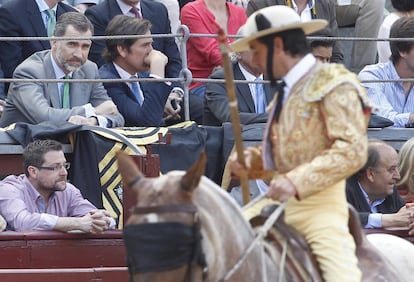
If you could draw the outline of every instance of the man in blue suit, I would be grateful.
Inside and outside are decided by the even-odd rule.
[[[108,62],[99,68],[100,77],[104,79],[127,79],[141,77],[165,78],[165,66],[169,60],[163,53],[152,48],[152,38],[139,38],[137,39],[107,39],[104,51],[104,58]],[[163,126],[164,122],[163,118],[164,108],[172,88],[171,83],[165,82],[142,82],[131,81],[129,82],[110,82],[104,83],[104,86],[125,119],[125,126]],[[106,36],[127,35],[150,35],[151,23],[147,20],[142,20],[122,15],[117,15],[110,22],[106,30]]]
[[[99,4],[91,7],[86,10],[85,14],[93,24],[95,29],[94,36],[105,36],[105,29],[112,18],[117,15],[122,14],[132,17],[141,17],[150,21],[152,25],[151,30],[151,34],[171,34],[171,28],[167,10],[164,5],[155,1],[147,0],[105,0]],[[172,78],[177,78],[182,67],[180,55],[177,46],[173,37],[161,37],[157,38],[153,38],[153,48],[165,54],[168,58],[168,62],[165,71],[165,77]],[[189,102],[190,106],[190,119],[198,123],[202,123],[203,102],[202,98],[195,98],[190,96]],[[90,51],[89,58],[100,66],[104,63],[102,56],[102,52],[105,46],[104,40],[94,40]],[[182,84],[178,82],[172,82],[173,88],[172,92],[177,92],[177,95],[183,96]],[[139,10],[135,13],[130,10],[133,9]],[[180,117],[183,118],[182,112]]]
[[[42,37],[47,37],[47,21],[48,15],[46,10],[53,9],[57,19],[62,14],[71,11],[76,11],[73,7],[60,2],[62,0],[14,0],[12,1],[6,1],[0,8],[0,37],[33,37],[37,36]],[[50,44],[48,40],[32,40],[30,41],[0,41],[0,63],[4,73],[4,78],[11,78],[16,67],[27,58],[37,51],[45,50],[51,48]],[[6,92],[8,85],[6,85]]]
[[[153,34],[170,34],[171,32],[170,24],[167,11],[164,5],[155,1],[143,0],[107,0],[86,10],[85,15],[90,19],[95,29],[94,36],[101,36],[105,34],[105,30],[110,20],[115,16],[121,14],[134,17],[136,16],[131,10],[132,7],[136,7],[139,11],[141,17],[150,21],[152,25],[151,32]],[[168,63],[166,69],[166,77],[178,77],[179,72],[181,69],[181,60],[177,46],[173,37],[165,38],[154,38],[153,45],[154,49],[163,52],[168,58]],[[100,66],[104,63],[102,56],[102,52],[106,43],[102,40],[94,40],[91,49],[89,56],[89,59],[95,62]]]

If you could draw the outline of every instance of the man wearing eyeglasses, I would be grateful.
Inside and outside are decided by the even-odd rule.
[[[66,162],[62,146],[59,142],[52,140],[38,140],[28,144],[23,153],[23,164],[25,173],[19,176],[12,175],[5,178],[0,184],[0,213],[7,222],[7,229],[17,231],[40,230],[54,230],[66,232],[74,230],[78,230],[88,233],[99,233],[115,226],[115,222],[107,211],[98,209],[81,195],[79,189],[67,182],[68,169],[70,168],[70,163]]]
[[[381,140],[369,140],[368,149],[368,160],[361,170],[347,180],[346,193],[348,202],[353,205],[359,213],[360,221],[365,228],[379,228],[402,227],[407,227],[410,222],[410,217],[414,212],[414,204],[405,202],[400,196],[395,185],[400,178],[398,163],[399,156],[395,149]]]

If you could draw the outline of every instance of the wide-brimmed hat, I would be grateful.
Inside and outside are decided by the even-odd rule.
[[[302,22],[296,11],[289,7],[282,5],[276,5],[261,9],[250,15],[246,22],[242,27],[243,38],[234,41],[231,45],[231,49],[234,51],[243,51],[249,49],[249,42],[255,39],[278,32],[299,28],[303,30],[306,35],[317,31],[324,28],[328,23],[326,20],[316,19],[310,21]]]

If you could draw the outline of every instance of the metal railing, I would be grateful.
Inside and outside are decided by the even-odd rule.
[[[105,36],[75,37],[0,37],[0,41],[48,41],[52,39],[59,40],[79,40],[83,39],[98,40],[126,38],[130,39],[149,38],[161,38],[170,37],[177,38],[179,44],[178,49],[180,53],[182,64],[182,68],[178,77],[173,78],[169,77],[165,78],[148,78],[126,79],[72,79],[69,81],[62,79],[26,79],[4,78],[0,78],[0,83],[21,82],[44,82],[48,83],[52,82],[61,83],[65,82],[76,83],[88,83],[103,82],[107,83],[114,82],[130,82],[134,81],[151,82],[181,82],[184,92],[184,112],[185,120],[190,120],[189,113],[189,100],[188,98],[190,94],[189,87],[192,82],[198,82],[207,83],[213,81],[216,83],[225,83],[225,79],[194,78],[187,64],[187,42],[190,37],[207,37],[216,38],[217,34],[202,34],[190,33],[189,28],[185,25],[180,25],[175,34],[162,34],[140,35]],[[414,41],[414,38],[372,38],[350,37],[330,37],[310,36],[307,38],[314,40],[352,41]],[[414,82],[414,78],[410,79],[376,80],[365,80],[360,82],[365,83],[377,83],[382,82],[389,83],[401,81],[404,82]],[[254,83],[271,83],[265,80],[261,82],[245,80],[234,80],[235,83],[243,83],[247,84]],[[229,34],[228,38],[239,38],[239,36]]]

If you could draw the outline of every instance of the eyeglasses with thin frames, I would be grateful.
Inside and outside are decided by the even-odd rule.
[[[53,166],[41,166],[36,168],[41,169],[43,169],[53,171],[59,171],[63,168],[65,168],[65,170],[69,170],[71,165],[69,162],[67,162],[63,164],[57,164]]]

